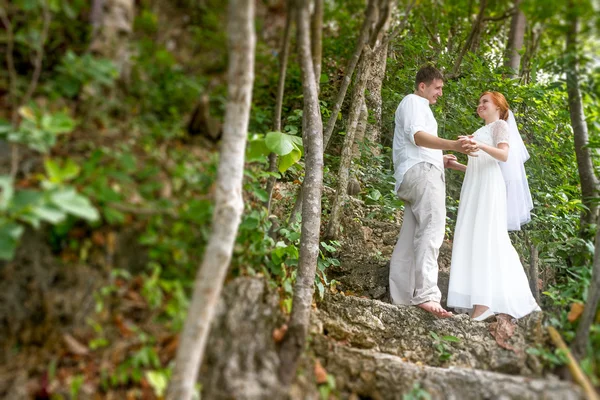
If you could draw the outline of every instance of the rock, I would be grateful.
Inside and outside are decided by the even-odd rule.
[[[263,279],[243,277],[234,280],[225,286],[213,321],[199,380],[202,384],[202,397],[209,399],[263,399],[281,395],[282,391],[278,379],[279,358],[277,353],[276,344],[272,336],[274,329],[279,328],[284,322],[278,308],[278,295],[268,288],[267,284]]]
[[[440,319],[414,306],[397,306],[373,300],[351,296],[327,294],[313,315],[313,321],[323,335],[335,340],[347,343],[353,347],[372,350],[402,357],[410,362],[420,362],[435,366],[459,366],[529,376],[539,376],[541,372],[541,363],[525,351],[536,338],[531,327],[536,325],[528,319],[541,319],[538,312],[518,325],[510,343],[517,351],[507,350],[499,346],[489,332],[488,323],[472,321],[467,315],[457,315],[449,319]],[[434,340],[432,332],[439,337],[449,336],[459,340]]]
[[[339,398],[348,398],[359,395],[354,398],[387,399],[402,399],[411,394],[416,398],[415,392],[421,390],[426,392],[434,399],[454,400],[507,399],[545,399],[568,400],[584,399],[583,393],[573,384],[553,379],[535,379],[492,372],[453,367],[448,369],[426,366],[420,366],[406,362],[398,356],[384,354],[371,350],[356,349],[348,347],[322,337],[314,339],[313,347],[327,371],[336,377],[336,387],[340,394]]]

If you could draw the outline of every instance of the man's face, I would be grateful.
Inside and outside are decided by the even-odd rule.
[[[426,98],[429,102],[429,104],[435,104],[438,97],[442,96],[442,89],[444,84],[442,80],[438,79],[434,79],[428,86],[426,83],[420,83],[422,97]]]

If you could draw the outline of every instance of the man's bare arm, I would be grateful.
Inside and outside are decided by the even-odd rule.
[[[468,154],[477,149],[471,142],[467,141],[460,141],[444,139],[433,135],[423,131],[419,131],[414,134],[415,143],[419,146],[428,148],[432,149],[443,150],[449,150],[456,151],[461,153]]]

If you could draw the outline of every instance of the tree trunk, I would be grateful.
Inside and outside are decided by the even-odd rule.
[[[290,38],[290,34],[293,21],[293,5],[291,1],[287,1],[287,12],[286,19],[279,58],[279,75],[276,99],[276,104],[273,123],[274,131],[281,131],[281,121],[282,107],[285,84],[287,65],[289,56]],[[270,215],[273,188],[276,180],[274,176],[268,178],[267,189],[268,199],[266,205],[268,211],[268,215]],[[277,156],[274,152],[269,155],[269,171],[273,173],[277,172]]]
[[[322,41],[323,19],[323,0],[314,0],[314,10],[311,22],[311,48],[314,72],[318,92],[320,89],[320,82],[322,58]]]
[[[583,210],[581,217],[581,225],[582,233],[588,225],[593,223],[596,219],[598,211],[598,207],[597,203],[593,201],[598,193],[598,180],[595,174],[590,150],[587,146],[589,141],[588,130],[585,119],[581,94],[579,86],[578,67],[577,30],[578,32],[578,17],[573,13],[570,17],[570,25],[567,33],[566,42],[566,51],[567,63],[566,67],[568,99],[571,123],[573,129],[575,146],[575,150],[582,193],[582,202],[590,210]]]
[[[579,360],[585,357],[586,351],[590,336],[590,328],[594,321],[597,314],[598,305],[600,301],[600,229],[597,229],[595,241],[595,250],[593,266],[592,277],[588,291],[588,295],[585,303],[585,307],[578,326],[575,338],[571,346],[572,351],[574,356]]]
[[[520,70],[519,74],[521,78],[521,82],[526,84],[531,81],[531,60],[533,60],[537,51],[541,37],[541,30],[537,30],[532,27],[530,29],[526,46],[526,50],[522,57],[521,62]]]
[[[387,43],[377,47],[371,61],[372,65],[370,69],[370,79],[367,81],[366,106],[370,112],[372,123],[367,118],[366,133],[366,137],[371,144],[371,152],[375,155],[379,155],[379,148],[376,144],[380,141],[382,122],[382,101],[381,92],[383,81],[385,77],[388,49]]]
[[[337,239],[339,232],[341,210],[347,198],[347,192],[349,175],[353,154],[353,145],[359,118],[365,99],[365,90],[367,82],[370,77],[371,58],[373,57],[373,52],[369,47],[365,47],[357,74],[357,81],[354,86],[352,98],[352,103],[344,142],[340,162],[338,176],[338,185],[332,207],[328,224],[326,230],[325,237],[329,239]]]
[[[326,149],[330,140],[332,134],[343,102],[348,88],[351,82],[352,76],[360,58],[363,48],[370,38],[372,29],[378,18],[377,15],[378,10],[376,0],[368,0],[368,2],[364,20],[354,53],[348,61],[345,70],[345,75],[338,93],[324,132],[324,149]]]
[[[293,303],[288,331],[282,343],[280,354],[281,360],[280,379],[284,384],[289,385],[295,377],[299,357],[304,348],[308,328],[319,248],[319,237],[321,217],[321,200],[323,176],[323,126],[321,117],[317,90],[310,49],[308,3],[302,0],[296,0],[297,28],[297,36],[299,59],[302,75],[304,104],[303,119],[303,140],[306,153],[305,163],[306,167],[305,176],[302,192],[303,201],[302,212],[302,222],[299,257],[296,281],[294,286]]]
[[[92,38],[96,38],[98,30],[101,25],[103,19],[104,9],[105,0],[92,0],[92,6],[90,14],[90,21],[89,21],[92,26]]]
[[[122,79],[127,82],[129,78],[130,68],[130,59],[131,53],[129,40],[133,31],[134,12],[135,10],[134,0],[96,0],[93,5],[92,16],[93,34],[90,49],[93,52],[109,59],[113,60],[116,64]]]
[[[367,126],[368,122],[368,110],[366,104],[366,100],[362,104],[357,126],[355,136],[352,153],[354,158],[360,157],[360,150],[361,150],[360,146],[364,139]]]
[[[231,0],[229,4],[228,38],[229,54],[228,83],[228,100],[226,108],[221,151],[215,196],[215,205],[212,226],[212,234],[206,249],[203,262],[197,274],[190,308],[181,337],[172,378],[168,390],[166,400],[190,400],[193,395],[199,366],[202,360],[209,329],[221,291],[231,257],[234,243],[243,209],[242,188],[245,149],[254,77],[254,52],[255,46],[254,15],[254,0]]]
[[[468,37],[459,55],[457,58],[452,71],[452,76],[456,76],[460,68],[462,61],[468,50],[472,48],[473,44],[478,42],[479,38],[481,34],[484,23],[484,17],[487,5],[487,0],[480,0],[480,9],[477,17],[475,21]]]
[[[376,29],[376,34],[371,37],[371,46],[374,50],[373,57],[370,58],[371,65],[369,66],[370,76],[366,85],[367,90],[365,100],[367,110],[369,110],[372,117],[373,123],[368,122],[367,117],[366,136],[371,145],[371,152],[375,155],[379,155],[379,147],[376,145],[379,141],[381,132],[382,116],[382,105],[381,90],[383,81],[385,76],[389,43],[383,40],[388,30],[394,3],[385,0],[380,4],[379,19]],[[406,9],[406,16],[410,12],[410,8]],[[408,7],[412,7],[410,3]]]
[[[507,75],[511,78],[515,78],[519,75],[521,56],[520,51],[523,47],[526,22],[524,13],[519,8],[520,4],[522,0],[515,0],[515,9],[512,16],[510,30],[505,55],[504,66],[511,72]]]

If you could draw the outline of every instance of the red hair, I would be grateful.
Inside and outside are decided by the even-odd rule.
[[[494,91],[486,91],[480,95],[480,99],[485,95],[490,95],[494,104],[499,107],[500,114],[500,118],[506,121],[508,118],[509,105],[506,99],[502,93]]]

